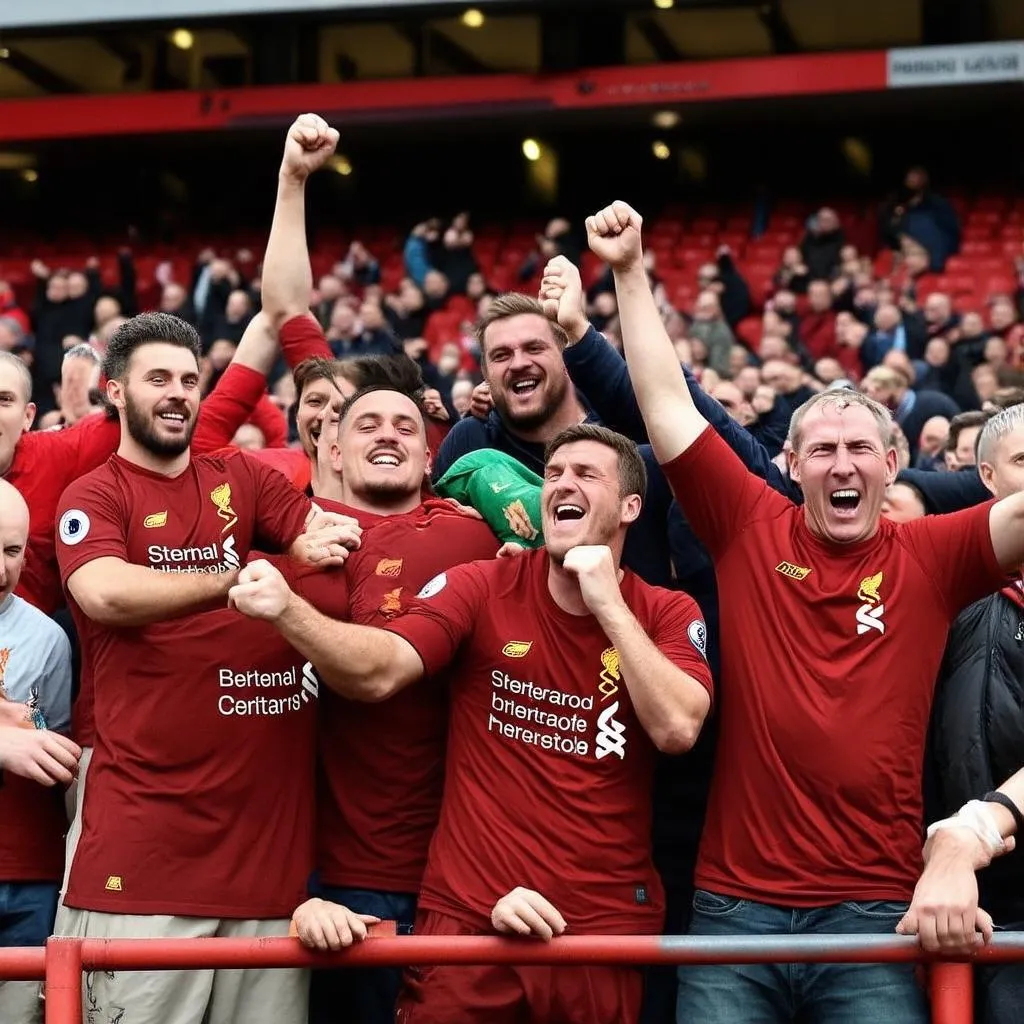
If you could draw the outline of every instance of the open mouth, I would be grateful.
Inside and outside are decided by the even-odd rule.
[[[555,506],[554,517],[557,522],[569,522],[581,520],[585,515],[585,510],[581,507],[577,505],[569,503],[565,503]]]
[[[511,385],[510,390],[513,394],[519,397],[524,397],[533,394],[538,388],[541,382],[539,378],[533,377],[519,379]]]
[[[852,516],[857,512],[861,499],[859,491],[852,489],[837,489],[830,494],[830,503],[833,510],[843,516]]]
[[[395,468],[399,466],[401,461],[396,454],[389,452],[379,452],[370,457],[369,461],[371,465],[378,467]]]

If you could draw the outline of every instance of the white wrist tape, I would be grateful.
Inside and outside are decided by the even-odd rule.
[[[964,828],[973,832],[983,844],[992,858],[1005,853],[1006,847],[992,812],[981,800],[971,800],[960,809],[954,816],[935,822],[927,828],[927,837],[931,838],[935,832],[941,829]]]

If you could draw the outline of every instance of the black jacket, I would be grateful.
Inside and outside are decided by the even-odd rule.
[[[1024,766],[1024,610],[1001,591],[976,602],[961,612],[951,628],[937,684],[930,739],[929,772],[931,782],[926,800],[929,821],[949,816],[970,799],[978,799],[998,786]],[[981,904],[1000,925],[1024,922],[1024,860],[1019,850],[999,858],[979,875]]]

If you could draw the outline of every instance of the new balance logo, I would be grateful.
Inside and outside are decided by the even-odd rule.
[[[605,709],[598,718],[597,725],[597,733],[595,739],[596,757],[600,759],[613,754],[624,760],[626,743],[625,732],[625,726],[613,717],[620,707],[617,700]]]

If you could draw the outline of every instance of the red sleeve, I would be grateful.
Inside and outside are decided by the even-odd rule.
[[[487,588],[479,568],[471,563],[441,573],[428,582],[414,599],[404,603],[400,614],[382,627],[400,636],[413,646],[423,662],[426,675],[435,675],[452,661],[462,642],[470,636],[487,598]]]
[[[674,665],[703,686],[714,701],[714,686],[706,655],[706,628],[702,614],[696,603],[685,594],[664,590],[654,611],[654,621],[647,633],[659,651]]]
[[[18,444],[19,451],[23,449],[28,465],[45,468],[46,472],[60,475],[60,490],[67,486],[74,480],[100,466],[116,451],[120,442],[120,424],[118,419],[108,419],[104,413],[94,413],[85,417],[73,426],[65,429],[30,432],[23,435]]]
[[[770,488],[764,480],[751,473],[712,427],[708,426],[690,447],[662,468],[674,494],[688,522],[714,558],[721,556],[735,539],[755,520],[773,517],[792,507],[790,501]]]
[[[58,509],[56,532],[56,551],[63,585],[78,568],[101,557],[116,557],[128,562],[126,541],[127,519],[120,492],[109,475],[94,473],[75,481],[62,495]]]
[[[192,451],[196,454],[208,453],[230,445],[239,427],[249,419],[266,391],[266,379],[264,375],[242,364],[231,363],[225,371],[212,392],[201,404],[199,417],[192,443]]]
[[[322,328],[314,316],[308,313],[293,317],[283,324],[279,333],[279,342],[282,353],[290,369],[294,369],[300,363],[309,358],[333,358],[333,354],[327,342]]]
[[[991,509],[996,502],[992,501],[950,514],[926,516],[903,525],[899,535],[933,582],[945,602],[950,621],[965,607],[1006,585],[1008,575],[998,564],[993,546],[989,521]]]
[[[256,542],[254,547],[285,552],[304,531],[306,519],[311,509],[311,504],[308,498],[294,487],[283,474],[257,460],[239,453],[239,457],[251,475],[256,511]]]
[[[249,421],[261,430],[267,448],[285,448],[287,444],[287,424],[284,416],[279,408],[273,403],[268,395],[264,393],[257,404]]]

